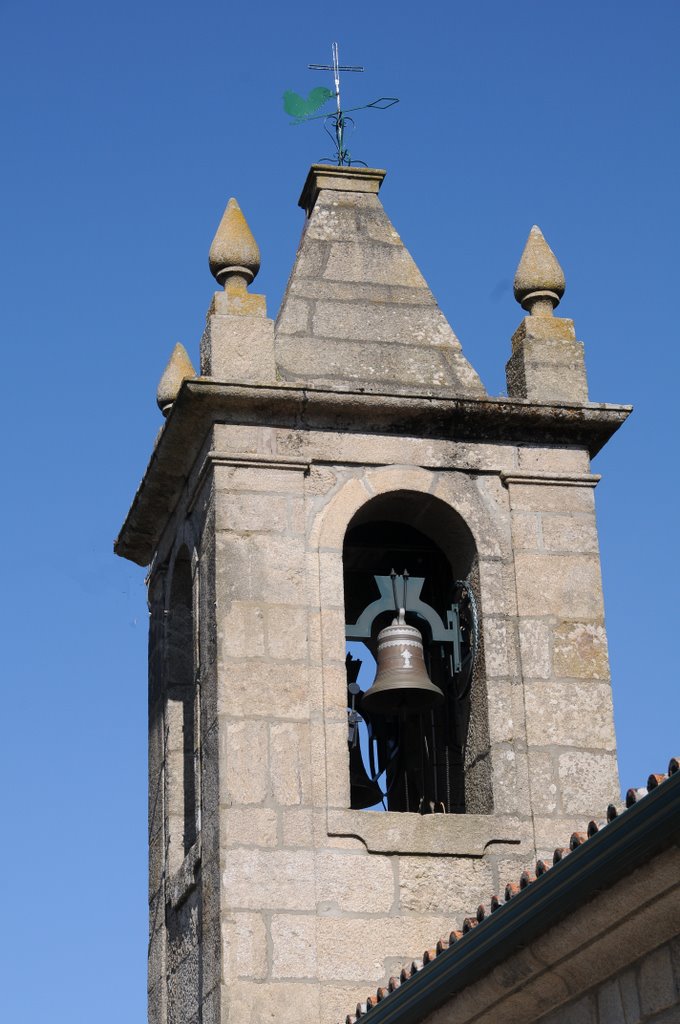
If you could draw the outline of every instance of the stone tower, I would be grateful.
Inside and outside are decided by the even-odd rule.
[[[278,319],[267,319],[264,298],[248,290],[259,268],[259,251],[236,201],[230,201],[210,252],[210,264],[219,283],[201,344],[200,376],[179,345],[162,377],[158,399],[167,418],[116,545],[117,553],[149,568],[150,1020],[156,1024],[333,1021],[439,933],[448,933],[460,914],[543,854],[618,792],[610,689],[590,459],[625,419],[629,408],[588,402],[583,354],[571,321],[552,315],[565,287],[561,269],[538,228],[532,229],[515,279],[515,295],[527,313],[513,336],[506,397],[489,397],[378,199],[383,170],[312,166],[301,194],[305,228]],[[405,615],[421,630],[430,677],[448,694],[441,710],[374,718],[371,739],[355,743],[364,721],[348,692],[357,658],[346,659],[347,638],[371,650],[388,613],[390,569],[395,563],[403,596],[404,568],[412,575]],[[365,809],[381,791],[384,810]]]

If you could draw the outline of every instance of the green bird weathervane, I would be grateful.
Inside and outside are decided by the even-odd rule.
[[[334,92],[325,87],[315,87],[305,98],[288,89],[283,95],[284,111],[295,119],[291,123],[298,125],[308,121],[320,119],[324,120],[324,127],[335,144],[337,154],[332,158],[323,158],[320,162],[335,163],[339,166],[350,166],[354,163],[367,166],[364,161],[353,160],[345,144],[345,130],[348,125],[354,128],[354,120],[346,114],[365,109],[387,109],[400,101],[395,97],[382,97],[362,106],[351,108],[347,111],[342,110],[340,90],[340,72],[363,72],[364,68],[360,66],[341,66],[339,62],[338,43],[332,43],[332,65],[310,64],[309,70],[332,71],[335,88]],[[315,112],[335,97],[337,110],[333,113],[318,114]]]

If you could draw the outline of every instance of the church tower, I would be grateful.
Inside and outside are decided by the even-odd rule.
[[[264,297],[250,290],[261,256],[236,200],[230,200],[210,250],[210,267],[220,286],[209,309],[197,376],[182,346],[176,347],[158,389],[166,420],[118,540],[116,553],[150,569],[149,720],[150,907],[149,1018],[154,1024],[332,1023],[439,934],[447,935],[460,914],[503,885],[609,801],[618,789],[608,661],[590,460],[626,418],[629,408],[589,402],[583,356],[572,321],[553,315],[565,288],[561,268],[538,228],[532,229],[516,274],[515,295],[526,313],[512,338],[507,397],[489,397],[378,199],[383,170],[313,165],[299,200],[305,216],[302,238],[277,320],[267,318]]]

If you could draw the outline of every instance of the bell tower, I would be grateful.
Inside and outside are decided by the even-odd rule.
[[[261,257],[238,203],[230,200],[210,251],[210,267],[219,284],[201,342],[199,375],[181,345],[174,350],[157,396],[166,419],[115,549],[149,570],[149,736],[150,892],[149,1019],[156,1024],[269,1020],[305,1024],[340,1019],[366,989],[384,983],[411,955],[454,927],[462,910],[496,891],[618,791],[606,640],[590,460],[627,417],[630,408],[589,402],[581,343],[570,320],[553,315],[565,288],[561,268],[538,228],[531,231],[515,278],[515,294],[526,313],[512,338],[507,398],[489,397],[379,200],[383,170],[313,165],[299,200],[305,217],[302,237],[278,318],[267,318],[264,297],[251,291]]]

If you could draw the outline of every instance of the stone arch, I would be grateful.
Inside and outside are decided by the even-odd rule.
[[[445,693],[444,716],[432,713],[414,723],[368,721],[368,727],[381,736],[385,749],[425,744],[431,762],[429,783],[423,782],[420,803],[458,814],[464,810],[484,813],[492,811],[491,779],[478,771],[476,784],[469,784],[467,767],[489,756],[488,713],[481,624],[479,613],[479,560],[475,536],[465,518],[451,505],[428,490],[384,487],[357,507],[346,525],[343,539],[342,562],[345,623],[354,623],[366,603],[378,596],[375,575],[383,579],[400,557],[408,564],[396,565],[398,573],[407,568],[412,576],[422,580],[424,604],[437,610],[435,616],[427,617],[420,597],[407,605],[407,620],[422,631],[429,676]],[[434,618],[447,625],[455,605],[468,629],[459,633],[456,626],[446,630],[451,639],[442,643],[430,626]],[[401,786],[392,783],[389,809],[416,810],[408,796],[409,783],[407,778]],[[454,672],[453,667],[453,634],[466,638],[466,662]],[[378,630],[390,622],[393,612],[386,608],[376,619],[371,639],[364,642],[374,655]],[[358,802],[369,791],[362,776],[361,797],[352,797],[354,807],[368,806]],[[434,484],[434,474],[416,473],[418,482]],[[351,748],[356,790],[356,743]],[[383,473],[380,483],[397,482],[393,474],[390,482]],[[468,589],[461,588],[458,581],[468,581]],[[426,726],[430,733],[425,743],[423,730]],[[474,603],[466,599],[471,588]],[[474,625],[475,643],[470,643]]]
[[[506,556],[510,554],[509,520],[503,536],[497,525],[498,509],[491,514],[474,478],[465,472],[455,470],[433,471],[411,466],[390,465],[369,469],[360,476],[352,476],[343,483],[320,512],[310,532],[310,546],[329,551],[341,551],[348,524],[361,508],[377,496],[392,492],[406,491],[438,498],[464,520],[473,538],[480,558],[496,558],[502,553]]]

